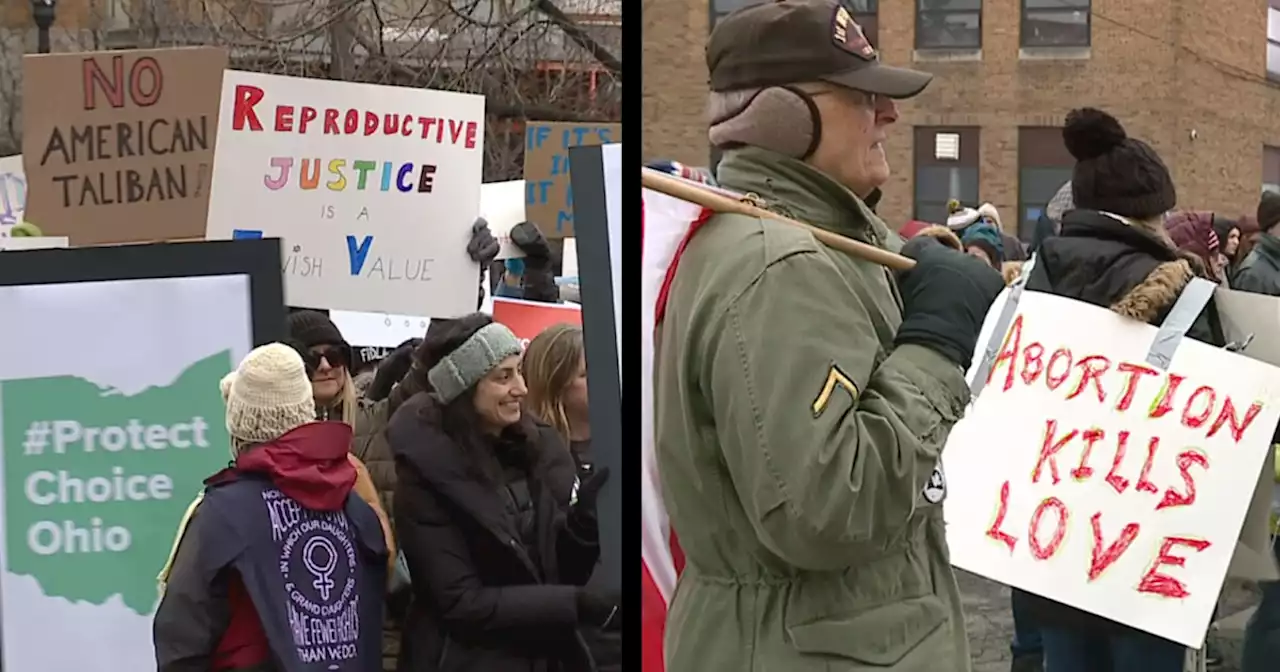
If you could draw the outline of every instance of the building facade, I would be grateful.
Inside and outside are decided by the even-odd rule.
[[[1169,165],[1177,185],[1180,208],[1212,210],[1230,215],[1253,212],[1264,184],[1280,190],[1280,0],[844,0],[860,19],[887,63],[931,71],[936,79],[920,97],[900,103],[901,115],[886,144],[893,172],[878,210],[894,226],[915,218],[938,222],[950,197],[969,204],[990,202],[997,207],[1008,232],[1025,235],[1049,198],[1069,178],[1072,161],[1061,142],[1060,127],[1069,109],[1089,104],[1117,115],[1130,135],[1151,143]],[[646,158],[669,158],[704,166],[711,156],[705,133],[706,76],[704,50],[707,35],[718,16],[759,0],[647,0],[643,6],[643,151]]]

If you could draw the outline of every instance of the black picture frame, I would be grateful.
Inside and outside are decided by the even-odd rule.
[[[11,251],[0,251],[0,286],[59,284],[106,281],[237,275],[246,275],[249,279],[253,346],[285,340],[287,335],[280,238],[264,239],[169,243]]]
[[[592,453],[598,467],[609,467],[611,475],[598,500],[601,554],[600,579],[605,586],[621,590],[623,558],[623,485],[632,476],[624,470],[622,422],[623,397],[617,335],[622,326],[615,324],[614,295],[620,289],[613,287],[606,190],[602,146],[578,146],[569,149],[575,227],[582,305],[582,314],[589,394]]]

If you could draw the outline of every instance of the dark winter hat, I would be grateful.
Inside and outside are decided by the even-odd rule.
[[[322,345],[331,345],[348,346],[340,331],[327,315],[321,312],[313,310],[302,310],[290,314],[288,318],[288,325],[291,338],[306,348]]]
[[[1178,211],[1170,214],[1165,221],[1165,226],[1170,238],[1178,249],[1196,255],[1208,266],[1221,247],[1221,240],[1213,225],[1213,215],[1209,212]]]
[[[985,220],[981,220],[965,229],[962,236],[962,242],[966,249],[971,246],[977,247],[985,252],[994,266],[998,267],[1004,260],[1003,238],[999,230]]]
[[[848,8],[837,0],[780,0],[752,5],[733,12],[717,23],[709,38],[706,54],[712,91],[721,92],[782,86],[819,80],[844,87],[894,98],[910,98],[920,93],[934,77],[931,73],[885,65]]]
[[[1071,182],[1075,208],[1102,211],[1138,220],[1151,220],[1172,209],[1176,203],[1176,190],[1167,168],[1156,152],[1144,142],[1127,136],[1121,124],[1111,115],[1093,108],[1074,109],[1068,114],[1062,133],[1065,145],[1076,161]]]
[[[1263,193],[1256,211],[1256,216],[1259,227],[1262,232],[1267,232],[1274,226],[1280,223],[1280,193],[1269,191]]]

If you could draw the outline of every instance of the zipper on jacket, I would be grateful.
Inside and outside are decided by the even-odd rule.
[[[447,658],[451,642],[451,638],[447,632],[444,632],[444,640],[442,648],[436,664],[437,669],[442,669]]]

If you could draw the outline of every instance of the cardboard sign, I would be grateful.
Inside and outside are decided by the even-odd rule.
[[[218,122],[217,114],[221,80],[228,59],[226,50],[202,47],[24,56],[23,67],[23,153],[28,190],[25,216],[49,236],[68,236],[76,246],[203,237]]]
[[[58,237],[13,237],[0,237],[0,251],[19,251],[45,249],[69,248],[69,240],[66,236]]]
[[[280,237],[284,241],[286,299],[290,306],[447,317],[475,311],[475,294],[458,288],[475,286],[480,270],[466,253],[472,226],[479,213],[484,130],[484,97],[470,94],[228,71],[224,80],[219,140],[207,230],[208,238]]]
[[[1024,292],[979,396],[950,434],[944,453],[947,536],[953,565],[1197,649],[1201,646],[1264,460],[1271,458],[1271,437],[1280,415],[1280,369],[1188,339],[1180,341],[1167,372],[1146,363],[1158,329],[1081,302],[1037,292]],[[1000,301],[988,315],[984,331],[990,334],[1001,311]]]
[[[9,228],[22,221],[26,200],[26,183],[21,154],[7,157],[0,158],[0,238],[7,237]]]
[[[570,165],[568,151],[569,147],[597,145],[619,142],[621,138],[621,124],[613,123],[594,124],[529,122],[526,129],[524,176],[526,184],[526,212],[529,220],[534,222],[548,238],[561,238],[574,236],[574,212],[572,190],[569,177]]]
[[[495,321],[503,324],[510,328],[526,347],[531,340],[548,327],[556,324],[565,323],[582,326],[581,307],[574,305],[538,302],[500,297],[494,297],[492,314]]]
[[[481,186],[481,216],[488,222],[492,235],[499,240],[501,246],[497,259],[521,258],[525,256],[524,252],[510,241],[510,231],[518,224],[525,221],[525,180],[513,180],[504,182],[486,183]]]

